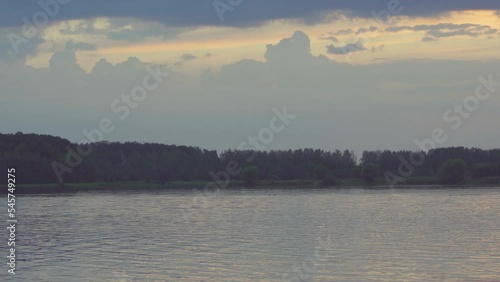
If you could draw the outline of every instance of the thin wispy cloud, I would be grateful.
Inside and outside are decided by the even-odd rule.
[[[399,26],[395,26],[389,27],[384,30],[387,32],[414,31],[421,31],[425,32],[425,36],[423,41],[434,41],[440,38],[452,37],[457,36],[465,36],[476,37],[486,35],[491,35],[497,33],[499,30],[488,25],[483,25],[468,23],[463,24],[443,23],[432,25]]]
[[[367,50],[362,41],[358,41],[354,43],[350,43],[342,46],[336,46],[332,44],[328,45],[327,46],[327,53],[337,55],[345,55],[350,53],[359,52]]]
[[[357,35],[370,32],[375,32],[379,30],[379,28],[374,26],[372,26],[368,28],[362,28],[358,29],[355,33]]]

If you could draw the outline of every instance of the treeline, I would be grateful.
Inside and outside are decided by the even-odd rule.
[[[450,147],[431,150],[428,153],[407,151],[364,151],[361,160],[361,164],[372,163],[376,163],[381,171],[397,171],[400,163],[407,161],[411,164],[411,158],[417,159],[421,156],[424,160],[421,164],[413,165],[414,169],[413,176],[435,176],[439,175],[443,163],[450,159],[462,159],[466,165],[466,170],[473,178],[473,168],[481,165],[498,166],[496,170],[491,172],[491,176],[500,174],[500,149],[485,150],[476,148],[456,147]]]
[[[328,184],[334,184],[337,179],[363,178],[368,182],[377,177],[385,177],[388,171],[399,177],[402,171],[405,177],[437,176],[463,174],[463,177],[483,177],[500,176],[500,149],[485,150],[474,148],[457,147],[436,149],[428,152],[394,151],[364,151],[359,161],[353,151],[343,150],[329,151],[314,149],[307,149],[268,151],[246,151],[228,150],[220,153],[195,147],[133,142],[99,142],[91,144],[91,152],[87,155],[80,155],[78,145],[62,138],[46,135],[18,133],[14,134],[0,134],[0,166],[5,172],[8,167],[16,168],[16,177],[19,183],[59,183],[58,173],[66,183],[95,182],[136,181],[157,182],[201,180],[213,180],[213,175],[225,170],[229,162],[236,163],[240,172],[230,179],[244,179],[249,175],[255,180],[273,180],[316,179]],[[458,171],[443,171],[446,163],[451,167],[462,166]],[[424,160],[416,166],[414,161],[418,157]]]
[[[16,168],[17,178],[21,183],[56,183],[61,181],[57,175],[61,175],[64,182],[72,183],[85,182],[102,182],[152,180],[208,180],[209,173],[212,169],[221,167],[220,159],[215,151],[204,150],[193,147],[146,143],[128,142],[124,143],[114,142],[102,142],[92,143],[91,153],[85,156],[78,154],[78,145],[61,138],[47,135],[29,134],[15,133],[17,134],[0,134],[0,166],[4,168],[11,167]],[[79,163],[77,158],[82,159]]]

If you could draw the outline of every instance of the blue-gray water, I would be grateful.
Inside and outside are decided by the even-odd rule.
[[[339,190],[296,189],[286,190],[222,191],[216,195],[208,197],[197,196],[191,191],[133,193],[129,192],[44,195],[21,195],[17,197],[18,235],[16,281],[304,281],[500,281],[500,188],[472,188],[433,190],[422,189],[402,190],[365,190],[361,189]],[[14,277],[6,274],[8,268],[5,264],[0,281],[8,281]]]

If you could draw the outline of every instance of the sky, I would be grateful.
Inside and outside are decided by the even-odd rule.
[[[354,1],[244,0],[163,1],[157,0],[42,0],[38,1],[0,1],[0,133],[23,131],[55,135],[77,142],[89,141],[89,131],[105,140],[152,142],[196,146],[219,151],[236,147],[255,136],[264,150],[304,148],[363,150],[418,150],[417,141],[435,138],[437,129],[443,137],[435,146],[499,147],[500,91],[500,1],[492,0],[418,0],[358,0]],[[284,111],[294,116],[268,138],[264,136],[272,120]],[[144,93],[136,101],[132,94]]]

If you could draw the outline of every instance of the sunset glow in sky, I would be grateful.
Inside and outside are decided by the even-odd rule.
[[[497,30],[500,24],[498,15],[491,11],[460,11],[434,18],[411,18],[404,16],[392,19],[393,24],[389,25],[372,18],[344,18],[336,21],[311,25],[295,21],[276,20],[264,23],[260,26],[246,28],[203,26],[180,30],[152,22],[145,22],[133,19],[120,19],[122,25],[112,24],[115,19],[101,18],[86,20],[72,20],[59,22],[47,28],[43,33],[43,38],[47,41],[38,47],[38,53],[27,61],[34,67],[46,67],[54,49],[64,50],[67,41],[86,42],[92,50],[78,50],[76,54],[80,64],[88,72],[101,57],[113,63],[122,62],[132,55],[143,61],[171,64],[176,63],[182,55],[188,53],[201,58],[210,53],[210,58],[182,66],[191,71],[206,67],[216,67],[245,58],[250,58],[262,61],[266,44],[278,41],[286,35],[298,30],[304,31],[311,38],[311,47],[313,55],[326,54],[333,60],[346,61],[345,56],[327,54],[326,49],[329,44],[344,45],[362,40],[369,41],[366,45],[367,51],[351,55],[350,62],[364,64],[375,63],[379,60],[397,60],[421,58],[438,59],[484,59],[500,57],[500,44]],[[398,32],[387,32],[387,28],[397,26],[438,25],[443,23],[460,24],[472,24],[489,28],[468,34],[445,37],[429,42],[422,41],[426,36],[426,31],[403,30]],[[106,33],[120,32],[129,33],[132,39],[136,33],[150,29],[156,29],[157,36],[152,35],[138,40],[115,40],[107,38]],[[84,32],[92,27],[98,32],[92,33]],[[329,35],[335,37],[337,41],[328,40]],[[163,38],[164,34],[171,34],[172,38]],[[362,28],[369,30],[355,34]],[[350,30],[350,33],[338,33]],[[378,30],[370,31],[374,27]]]

